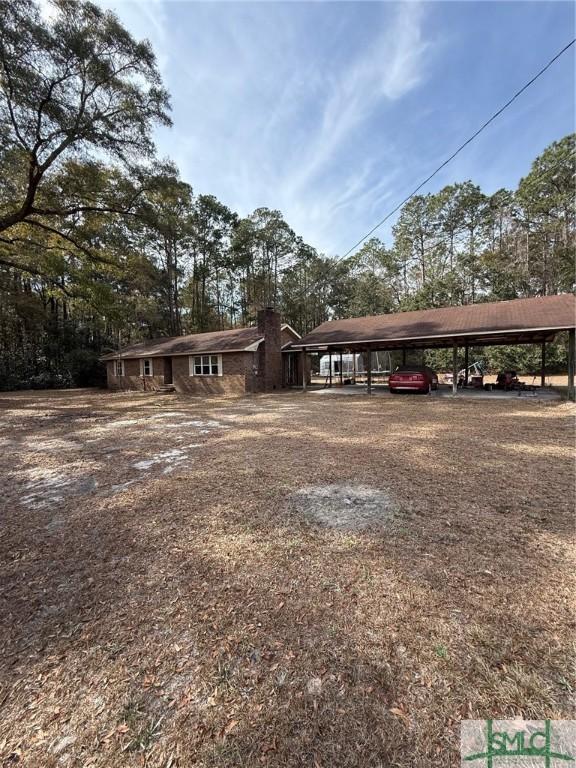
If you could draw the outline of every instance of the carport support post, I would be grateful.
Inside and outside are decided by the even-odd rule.
[[[458,380],[458,347],[456,341],[453,344],[453,350],[452,371],[453,375],[452,388],[452,394],[455,395],[457,394]]]
[[[545,388],[546,368],[546,342],[542,340],[541,351],[541,388]]]
[[[575,329],[570,329],[568,337],[568,396],[570,400],[575,400],[575,387],[574,383],[575,373],[575,351],[576,333]]]
[[[329,386],[331,389],[332,385],[332,353],[333,352],[329,351]]]
[[[306,355],[306,350],[304,347],[301,352],[301,358],[302,380],[302,390],[306,392],[307,386]]]
[[[464,378],[464,386],[468,386],[468,378],[469,356],[469,349],[468,344],[469,343],[465,342],[465,360],[464,367],[465,371]]]
[[[343,354],[341,350],[340,352],[339,360],[340,362],[340,386],[344,385],[343,384]]]
[[[366,354],[367,362],[367,394],[371,396],[372,384],[372,359],[371,352],[369,349]]]

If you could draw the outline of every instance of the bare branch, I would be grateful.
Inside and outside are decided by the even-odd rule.
[[[9,67],[5,56],[2,56],[2,66],[8,86],[8,92],[6,95],[6,101],[11,122],[17,138],[22,146],[26,151],[30,151],[30,148],[21,134],[14,112],[13,105],[13,99],[14,89]]]

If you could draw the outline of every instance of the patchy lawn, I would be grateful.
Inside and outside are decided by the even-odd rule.
[[[29,766],[274,767],[440,768],[459,765],[459,720],[492,716],[570,717],[573,689],[569,645],[574,634],[573,463],[572,407],[530,401],[454,401],[414,396],[393,399],[331,398],[299,393],[221,401],[172,396],[72,393],[0,395],[3,490],[0,535],[0,764]]]

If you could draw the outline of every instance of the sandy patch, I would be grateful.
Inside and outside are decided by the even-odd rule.
[[[397,506],[388,491],[367,486],[342,483],[338,484],[313,486],[305,487],[292,494],[290,498],[296,510],[307,517],[329,527],[350,530],[364,529],[386,523],[393,517],[397,510]]]
[[[83,476],[79,477],[68,473],[63,469],[34,469],[28,473],[31,478],[24,484],[25,492],[21,497],[21,502],[24,506],[39,509],[56,504],[69,497],[84,495],[94,490],[97,486],[97,481],[92,477]]]
[[[416,398],[327,398],[291,393],[232,400],[103,393],[59,396],[49,393],[34,406],[20,397],[3,397],[1,438],[19,440],[3,452],[0,543],[0,608],[3,617],[0,728],[0,764],[42,768],[188,768],[256,768],[377,768],[454,768],[460,764],[460,722],[466,718],[526,716],[568,718],[573,717],[574,464],[566,448],[573,440],[572,406],[541,405],[536,400],[483,401]],[[20,503],[22,494],[74,494],[76,480],[89,475],[99,482],[96,490],[36,511]],[[231,428],[200,436],[200,427],[153,429],[181,421],[218,422]],[[28,451],[30,443],[55,439],[75,442],[77,451]],[[36,418],[50,406],[62,409],[65,418]],[[86,416],[105,409],[108,419],[91,424]],[[117,419],[137,423],[108,430]],[[132,464],[160,458],[144,470]]]
[[[168,474],[174,470],[177,466],[182,464],[188,460],[190,456],[188,451],[176,448],[171,450],[160,452],[147,459],[133,463],[133,467],[140,471],[147,471],[158,465],[162,465],[163,474]],[[187,449],[200,448],[201,444],[189,445]]]

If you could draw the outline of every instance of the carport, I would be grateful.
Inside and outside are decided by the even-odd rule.
[[[572,294],[557,295],[432,309],[346,319],[325,322],[293,344],[291,348],[301,350],[304,366],[308,353],[321,352],[327,354],[362,353],[367,355],[374,351],[402,350],[404,358],[408,350],[452,348],[453,394],[457,394],[459,351],[464,348],[464,367],[467,372],[469,348],[474,347],[525,344],[538,344],[541,349],[541,383],[543,387],[546,373],[546,344],[553,341],[559,332],[568,331],[568,396],[574,400],[576,304],[576,297]],[[372,393],[371,366],[367,365],[367,393]],[[303,390],[308,385],[304,377]]]

